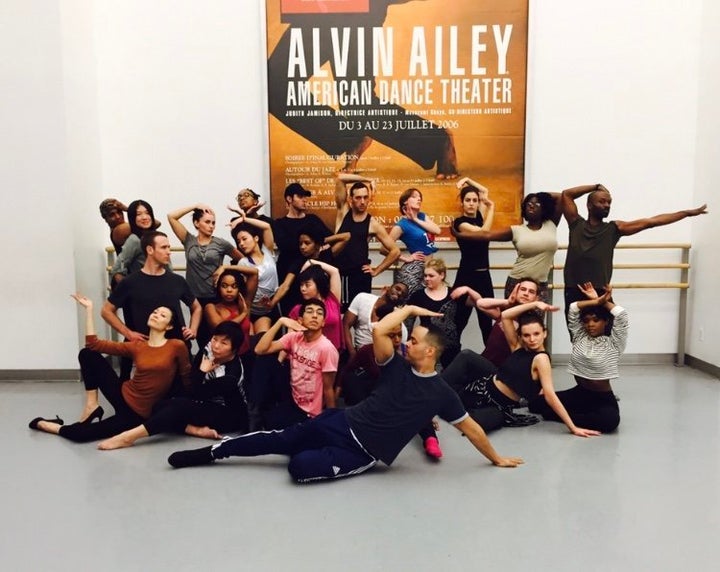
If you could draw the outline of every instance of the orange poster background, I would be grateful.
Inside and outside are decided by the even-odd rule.
[[[442,55],[444,72],[437,76],[432,69],[426,78],[435,84],[433,103],[401,104],[406,110],[438,124],[446,125],[453,138],[457,157],[458,177],[468,176],[490,188],[490,197],[496,204],[495,228],[519,222],[519,205],[523,195],[527,41],[527,0],[452,0],[417,0],[388,6],[383,28],[392,27],[394,36],[393,77],[376,78],[376,94],[379,80],[418,79],[408,74],[413,26],[424,27],[430,68],[435,62],[435,28],[443,27]],[[358,161],[355,172],[379,180],[370,211],[390,227],[399,215],[397,196],[410,186],[421,188],[424,197],[423,210],[444,229],[438,240],[452,240],[448,230],[454,217],[461,213],[455,180],[436,180],[436,168],[425,169],[401,153],[374,140]],[[345,155],[330,155],[285,125],[279,117],[269,114],[269,126],[272,217],[285,215],[283,192],[288,183],[298,181],[311,191],[310,208],[332,228],[335,216],[334,175],[345,166]],[[483,103],[441,102],[440,79],[459,79],[449,74],[450,26],[457,26],[457,63],[466,69],[465,78],[510,78],[512,82],[512,101],[503,103]],[[268,61],[289,25],[281,22],[280,0],[267,0]],[[487,50],[481,54],[481,64],[487,68],[484,75],[470,75],[472,25],[487,25],[487,32],[481,36]],[[507,73],[500,75],[492,25],[513,26],[507,57]],[[348,117],[352,120],[402,120],[404,117]],[[279,74],[285,82],[287,70],[272,69],[269,65],[269,74]],[[269,90],[286,85],[269,80]],[[323,67],[333,80],[331,66],[326,62]],[[309,44],[310,30],[303,33]],[[480,114],[467,114],[476,109]]]

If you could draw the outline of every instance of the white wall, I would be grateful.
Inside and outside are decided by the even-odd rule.
[[[68,296],[75,288],[74,269],[71,190],[68,179],[62,56],[62,47],[58,3],[28,0],[5,0],[0,6],[0,150],[0,178],[4,207],[3,223],[0,227],[0,240],[4,260],[0,295],[3,323],[0,333],[0,369],[63,369],[76,367],[76,311]]]
[[[104,295],[102,248],[109,242],[96,205],[109,195],[128,201],[140,197],[150,201],[160,217],[173,208],[203,200],[220,209],[233,198],[239,186],[250,186],[268,196],[263,1],[67,0],[62,2],[4,1],[1,16],[3,58],[0,78],[3,82],[1,178],[7,195],[15,198],[17,216],[0,228],[0,243],[10,250],[38,253],[31,256],[12,255],[13,265],[0,287],[7,323],[0,342],[5,352],[0,369],[74,368],[77,339],[76,312],[66,296],[77,286],[100,302]],[[709,195],[709,183],[717,169],[711,118],[717,122],[717,81],[709,53],[716,63],[719,42],[709,21],[718,14],[715,6],[701,0],[586,3],[567,0],[531,0],[526,187],[530,190],[553,190],[588,182],[602,181],[615,193],[614,218],[631,219],[699,204]],[[658,291],[620,291],[617,296],[632,312],[633,327],[629,353],[672,353],[675,348],[677,293]],[[711,228],[684,222],[625,240],[641,242],[696,241],[693,262],[710,266]],[[709,305],[695,311],[707,320],[706,333],[717,332],[718,309]],[[36,316],[42,316],[41,338],[51,349],[39,356],[26,342],[38,333]],[[720,359],[691,341],[690,350],[716,365]],[[693,300],[711,287],[698,270]],[[564,335],[556,336],[555,352],[568,352]]]
[[[693,206],[694,155],[697,119],[699,36],[701,2],[614,1],[599,3],[554,0],[531,2],[528,129],[526,174],[528,190],[555,190],[586,183],[603,182],[613,193],[612,219],[629,220]],[[627,353],[674,353],[676,345],[678,291],[656,290],[619,290],[614,297],[630,311],[631,333]],[[646,231],[621,242],[690,242],[690,223],[684,221],[668,227]],[[553,341],[554,352],[569,353],[570,343],[561,326]],[[617,250],[616,261],[640,262],[657,255],[647,251],[635,256]],[[677,273],[654,273],[653,281],[677,281]],[[615,282],[633,282],[629,271],[614,271]],[[561,242],[567,242],[567,226],[561,225]],[[584,198],[577,202],[581,213],[586,213]],[[554,300],[562,306],[561,292]]]
[[[720,78],[717,72],[720,68],[720,4],[708,0],[703,3],[702,26],[700,40],[701,47],[698,108],[697,151],[695,164],[696,178],[694,189],[695,201],[699,203],[707,202],[710,206],[711,215],[704,217],[693,225],[691,260],[693,267],[691,278],[693,286],[689,295],[691,311],[688,323],[688,354],[720,367],[720,307],[716,295],[720,281],[720,266],[717,253],[720,240],[719,209],[717,188],[720,177],[720,112],[718,104],[720,100]],[[702,341],[700,334],[701,328],[703,332]]]

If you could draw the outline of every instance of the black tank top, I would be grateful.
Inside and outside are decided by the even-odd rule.
[[[533,380],[532,375],[532,362],[537,355],[548,353],[544,351],[534,352],[521,348],[512,353],[499,368],[496,377],[519,395],[527,399],[538,395],[541,388],[539,381]]]
[[[341,273],[347,273],[351,271],[356,270],[368,263],[369,246],[368,245],[369,227],[372,216],[368,213],[364,220],[360,222],[354,222],[351,209],[346,214],[337,232],[339,233],[350,232],[351,237],[343,250],[335,257],[335,261]]]

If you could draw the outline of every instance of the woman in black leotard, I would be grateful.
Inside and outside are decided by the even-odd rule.
[[[542,393],[547,404],[566,425],[572,434],[583,437],[598,435],[599,431],[589,430],[576,426],[555,393],[550,359],[543,345],[547,335],[543,316],[533,311],[555,311],[559,308],[537,301],[508,308],[502,314],[504,332],[512,353],[499,369],[486,359],[470,351],[463,351],[442,373],[443,377],[461,396],[471,416],[487,430],[498,428],[503,425],[527,425],[536,422],[538,418],[514,413],[513,409],[519,407],[521,399],[531,399]],[[515,331],[513,320],[518,320],[519,326]]]

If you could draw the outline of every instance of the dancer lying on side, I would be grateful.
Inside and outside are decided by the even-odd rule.
[[[200,449],[173,453],[167,461],[176,468],[207,464],[232,456],[255,456],[269,454],[282,454],[290,457],[288,469],[295,482],[307,482],[357,475],[373,467],[379,460],[389,465],[425,423],[436,414],[457,427],[479,451],[495,465],[501,467],[516,467],[523,459],[498,455],[480,426],[467,415],[458,397],[435,371],[436,362],[443,349],[443,334],[435,327],[415,326],[409,341],[405,360],[396,353],[390,334],[406,319],[412,316],[432,316],[437,314],[416,306],[405,306],[382,319],[373,329],[373,345],[376,362],[382,365],[381,381],[376,391],[358,405],[342,410],[330,409],[313,419],[281,431],[259,432],[224,440],[218,444]]]

